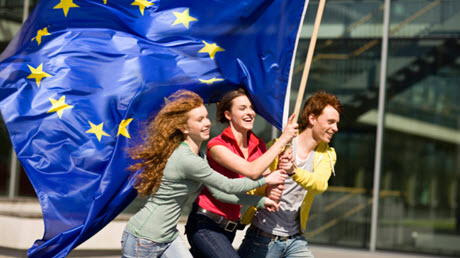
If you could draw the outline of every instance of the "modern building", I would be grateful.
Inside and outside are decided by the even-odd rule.
[[[327,0],[309,76],[304,100],[314,92],[322,90],[336,94],[346,107],[332,144],[337,152],[336,176],[330,179],[328,190],[315,198],[307,226],[306,236],[310,243],[332,246],[360,248],[368,251],[380,250],[443,256],[460,256],[460,0]],[[25,200],[38,203],[33,188],[14,156],[4,124],[0,134],[3,143],[0,148],[0,207]],[[0,0],[0,52],[4,49],[17,31],[26,15],[38,1]],[[294,107],[312,32],[319,0],[310,0],[297,50],[291,95],[291,112]],[[255,133],[267,141],[276,133],[269,124],[259,117],[256,121]],[[135,208],[134,204],[124,212],[128,216]],[[213,134],[218,134],[222,127],[214,127]]]

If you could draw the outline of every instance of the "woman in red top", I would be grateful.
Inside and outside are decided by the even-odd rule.
[[[280,137],[267,152],[264,142],[255,135],[252,131],[255,115],[251,102],[243,89],[238,89],[226,93],[217,105],[216,119],[222,123],[228,123],[228,127],[218,136],[208,141],[207,152],[208,162],[213,169],[230,178],[248,177],[252,179],[257,179],[265,172],[269,172],[269,166],[286,145],[297,135],[297,124],[292,122],[293,116]],[[239,257],[232,245],[237,229],[241,229],[245,226],[239,223],[241,205],[224,203],[213,198],[208,189],[204,188],[196,200],[194,204],[186,225],[186,232],[188,240],[192,248],[191,250],[194,257]]]

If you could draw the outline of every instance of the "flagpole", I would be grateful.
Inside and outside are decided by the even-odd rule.
[[[317,39],[317,37],[322,17],[325,5],[326,0],[320,0],[315,21],[312,35],[307,55],[303,72],[300,85],[294,110],[295,115],[294,122],[297,122],[299,116],[301,105],[302,103],[308,77],[314,51]]]
[[[29,0],[24,0],[23,16],[22,22],[23,24],[26,20],[29,14],[29,7],[30,5]]]

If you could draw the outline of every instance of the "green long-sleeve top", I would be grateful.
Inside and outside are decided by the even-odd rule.
[[[149,198],[144,207],[135,214],[128,222],[127,227],[130,232],[137,237],[145,238],[158,243],[165,243],[173,241],[178,236],[178,231],[176,227],[180,217],[183,206],[187,199],[191,198],[195,199],[200,192],[204,182],[214,197],[222,201],[232,203],[258,206],[260,208],[264,207],[265,197],[243,194],[250,190],[261,186],[265,184],[265,177],[254,181],[248,178],[230,179],[224,176],[210,168],[206,160],[192,152],[188,146],[184,142],[174,151],[168,160],[164,170],[162,180],[156,193]]]

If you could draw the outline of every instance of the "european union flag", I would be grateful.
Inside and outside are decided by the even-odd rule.
[[[8,128],[15,151],[35,189],[42,207],[45,225],[45,233],[42,240],[37,240],[27,254],[38,257],[65,256],[74,248],[95,234],[121,212],[137,196],[132,187],[133,179],[126,169],[130,163],[126,153],[131,141],[141,138],[138,132],[147,118],[159,110],[165,97],[179,89],[187,89],[198,93],[208,102],[216,101],[224,91],[244,86],[251,95],[258,113],[280,129],[284,103],[299,27],[306,5],[304,0],[241,0],[235,1],[203,0],[48,0],[40,2],[8,47],[0,57],[0,106],[3,118]]]

